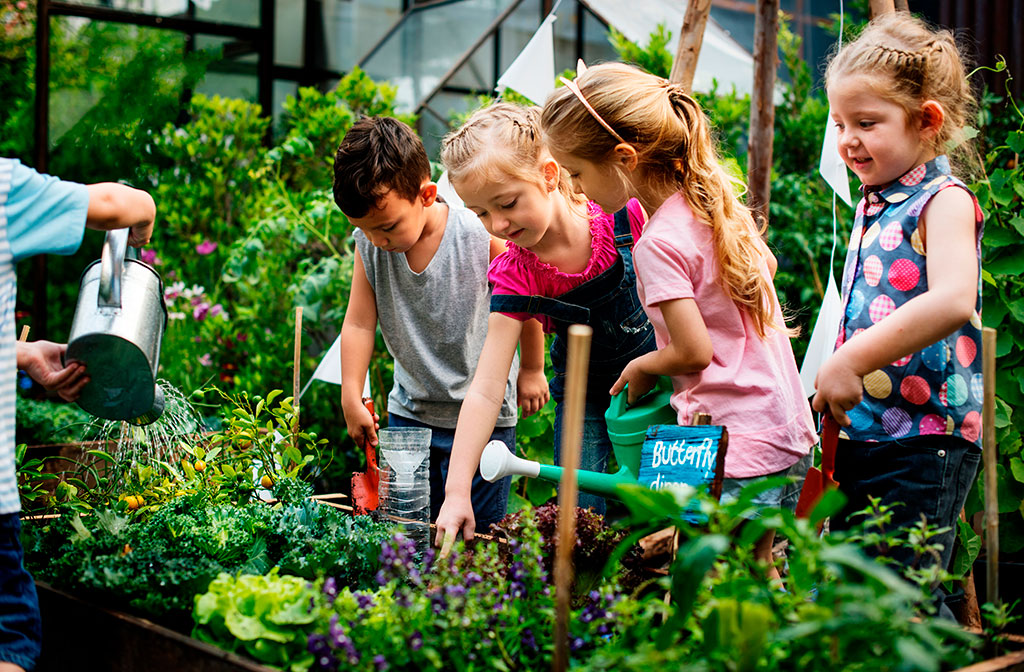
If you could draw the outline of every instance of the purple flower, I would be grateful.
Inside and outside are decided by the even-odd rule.
[[[380,672],[387,670],[389,666],[384,655],[378,654],[373,658],[373,662],[376,670]]]
[[[528,649],[533,651],[537,651],[539,647],[538,646],[534,635],[531,629],[527,628],[523,630],[521,637],[521,644],[524,649]]]
[[[410,636],[409,643],[410,648],[414,651],[418,651],[423,645],[423,637],[421,632],[417,630],[413,632]]]
[[[367,610],[373,607],[374,601],[371,595],[364,593],[357,593],[355,597],[357,601],[358,607],[363,610]]]
[[[202,321],[207,315],[210,309],[210,304],[207,302],[199,302],[193,309],[193,315],[194,319],[198,321]]]
[[[209,317],[214,317],[225,312],[220,302],[210,307],[209,312]]]
[[[139,250],[139,259],[145,263],[152,265],[158,265],[160,262],[155,251],[148,248],[143,248]]]
[[[216,242],[213,242],[206,238],[203,242],[196,246],[196,251],[199,255],[205,256],[210,254],[216,250],[218,246]]]
[[[576,652],[585,647],[585,642],[581,637],[577,637],[572,639],[569,647],[571,652]]]
[[[336,580],[332,577],[328,577],[324,582],[322,589],[322,591],[327,598],[328,605],[333,604],[338,594],[338,588]]]

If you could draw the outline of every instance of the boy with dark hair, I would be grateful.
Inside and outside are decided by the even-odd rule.
[[[390,427],[427,427],[431,429],[431,519],[436,519],[444,494],[452,443],[461,405],[473,377],[486,335],[490,296],[486,273],[491,259],[503,250],[502,242],[491,238],[472,211],[447,205],[437,197],[437,185],[430,180],[430,165],[422,144],[411,128],[393,118],[365,118],[353,125],[337,150],[334,167],[334,197],[339,207],[356,228],[356,248],[350,297],[341,333],[343,410],[348,431],[359,446],[377,445],[376,420],[362,404],[361,393],[374,346],[378,321],[387,347],[394,360],[394,385],[387,400]],[[531,320],[521,340],[522,370],[514,360],[504,394],[501,411],[491,437],[514,447],[517,398],[526,416],[538,410],[549,398],[544,370],[543,337],[539,323]],[[472,502],[477,523],[482,529],[504,517],[510,485],[509,477],[491,485],[477,472],[473,480]]]

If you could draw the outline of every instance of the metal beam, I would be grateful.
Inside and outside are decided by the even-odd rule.
[[[73,16],[95,20],[172,30],[187,33],[207,34],[256,41],[262,39],[263,33],[262,28],[202,20],[192,19],[186,15],[161,16],[95,6],[77,4],[56,0],[49,3],[49,15]]]

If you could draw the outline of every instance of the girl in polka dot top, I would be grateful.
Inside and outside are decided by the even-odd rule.
[[[843,278],[844,314],[836,350],[818,372],[813,409],[827,413],[841,426],[834,476],[849,499],[845,512],[831,523],[833,530],[849,525],[848,515],[868,506],[868,497],[880,497],[883,504],[896,504],[894,526],[913,526],[924,515],[932,526],[953,528],[979,464],[982,392],[980,338],[980,246],[984,218],[973,194],[951,172],[944,150],[963,141],[962,132],[973,102],[960,55],[950,32],[934,30],[905,12],[887,14],[871,22],[858,39],[840,51],[827,67],[826,84],[841,157],[862,182],[863,198],[858,206]],[[910,549],[892,549],[886,554],[903,563],[933,563],[933,558],[915,559]],[[952,530],[937,539],[943,546],[940,563],[948,564],[953,538]]]

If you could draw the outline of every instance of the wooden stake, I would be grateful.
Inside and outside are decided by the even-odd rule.
[[[18,341],[21,342],[26,342],[29,334],[30,328],[29,324],[25,324],[22,328]]]
[[[957,617],[961,624],[969,628],[981,628],[982,624],[976,590],[974,575],[972,566],[960,583],[964,591],[964,605]],[[961,509],[959,519],[966,523],[966,517],[964,509]]]
[[[779,0],[758,0],[755,22],[754,51],[754,80],[751,107],[748,160],[749,206],[756,216],[768,221],[770,196],[775,114],[774,101],[774,88],[778,63],[777,37],[779,21]]]
[[[982,330],[983,375],[983,399],[982,422],[984,477],[985,537],[987,553],[987,588],[986,599],[996,605],[1000,603],[998,591],[998,565],[999,547],[998,524],[997,476],[996,468],[997,450],[995,431],[995,385],[996,331],[987,327]]]
[[[692,92],[692,84],[702,43],[711,4],[711,0],[690,0],[687,5],[682,25],[677,49],[669,80],[681,84],[687,92]]]
[[[300,364],[301,344],[302,322],[302,314],[303,308],[300,306],[296,308],[293,366],[293,407],[294,411],[293,426],[293,445],[298,448],[299,419],[300,411],[299,403],[300,389]]]
[[[573,577],[572,556],[576,535],[575,531],[578,490],[577,470],[579,465],[583,430],[585,399],[591,340],[593,332],[591,327],[577,324],[569,327],[568,332],[564,425],[561,440],[561,465],[563,470],[558,493],[559,512],[555,566],[556,600],[555,645],[552,668],[556,672],[564,672],[568,667],[568,625]]]

